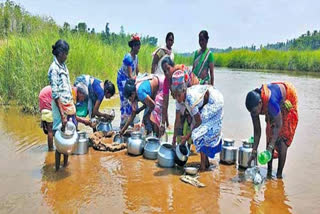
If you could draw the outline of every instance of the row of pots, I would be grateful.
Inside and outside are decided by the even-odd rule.
[[[135,155],[142,155],[143,153],[144,158],[152,160],[158,160],[159,166],[167,168],[171,168],[176,164],[183,166],[187,162],[190,152],[187,146],[181,145],[178,146],[174,149],[172,145],[168,143],[164,143],[160,144],[160,140],[155,137],[150,137],[146,139],[142,139],[142,134],[139,132],[131,132],[131,136],[128,140],[127,149],[128,154]]]
[[[243,145],[238,148],[234,146],[234,140],[230,139],[224,139],[224,142],[222,146],[222,150],[220,153],[220,161],[221,163],[230,164],[236,164],[238,158],[238,166],[242,168],[246,168],[250,167],[257,166],[257,158],[256,158],[251,162],[251,166],[248,165],[248,161],[252,153],[252,150],[253,144],[249,142],[246,140],[242,140]]]

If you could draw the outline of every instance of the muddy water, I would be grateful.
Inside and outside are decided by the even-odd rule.
[[[24,115],[17,112],[16,108],[0,108],[0,147],[1,151],[0,168],[0,213],[18,213],[25,212],[48,213],[52,212],[65,213],[75,212],[114,213],[174,213],[313,213],[319,213],[320,207],[320,146],[319,142],[320,118],[320,79],[312,77],[240,71],[232,71],[225,69],[216,70],[216,86],[221,90],[225,97],[224,136],[235,139],[238,147],[241,139],[249,137],[252,132],[251,118],[245,108],[244,103],[246,92],[266,82],[284,80],[292,82],[297,88],[299,99],[299,113],[300,119],[294,141],[288,152],[283,180],[272,179],[267,181],[261,187],[255,187],[251,183],[242,181],[243,174],[237,170],[235,166],[219,165],[219,155],[211,161],[211,170],[200,174],[199,180],[207,186],[201,189],[183,183],[178,179],[182,172],[179,168],[169,169],[158,168],[154,161],[145,160],[141,157],[130,157],[124,151],[117,153],[110,153],[98,152],[91,149],[87,155],[71,157],[67,168],[63,168],[56,173],[54,167],[54,152],[47,152],[46,138],[39,126],[39,121],[37,117]],[[104,103],[103,108],[107,109],[113,107],[119,109],[118,98]],[[199,158],[198,154],[193,154],[189,160],[190,164],[199,164]],[[172,101],[170,106],[171,122],[174,118],[174,106]],[[263,134],[259,149],[263,150],[266,141]],[[113,126],[117,126],[119,122],[114,122]],[[278,163],[274,162],[274,171]],[[267,170],[263,169],[264,175]]]

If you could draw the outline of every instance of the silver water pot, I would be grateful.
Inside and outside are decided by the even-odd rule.
[[[97,126],[97,128],[96,126],[97,131],[108,132],[113,130],[112,127],[112,126],[111,122],[107,121],[100,121]]]
[[[158,138],[154,137],[149,137],[146,139],[146,143],[144,147],[144,152],[143,154],[144,158],[153,160],[157,159],[158,151],[160,147],[160,143]]]
[[[222,146],[222,151],[220,153],[220,161],[221,163],[230,164],[235,164],[237,159],[238,148],[234,146],[234,143],[235,141],[231,139],[224,139],[224,142]]]
[[[243,145],[239,148],[238,157],[238,163],[239,167],[244,168],[248,168],[248,161],[252,153],[252,151],[253,143],[249,143],[248,140],[243,140]],[[251,166],[249,167],[257,166],[257,158],[256,158],[251,162]]]
[[[58,130],[56,132],[54,138],[55,145],[58,152],[63,154],[68,155],[72,154],[73,150],[74,150],[74,146],[77,141],[78,135],[76,130],[76,126],[70,121],[68,121],[65,128],[65,132],[61,131],[62,126],[60,126]]]
[[[141,132],[140,132],[136,131],[138,132],[133,132],[131,133],[131,137],[129,137],[127,145],[127,150],[128,154],[135,155],[140,155],[144,152],[143,151],[145,144],[144,139],[143,141],[142,136]]]
[[[158,152],[158,162],[159,166],[167,168],[172,168],[175,164],[175,152],[172,145],[168,143],[165,143],[161,145]]]
[[[86,154],[88,153],[89,141],[89,139],[87,133],[83,131],[79,131],[81,132],[78,132],[78,136],[77,141],[75,144],[73,154],[79,155]]]

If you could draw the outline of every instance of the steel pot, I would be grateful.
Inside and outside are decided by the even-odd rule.
[[[175,151],[175,163],[179,165],[180,166],[184,166],[186,163],[190,154],[190,151],[186,143],[185,145],[179,144],[181,145],[176,146]]]
[[[112,131],[112,124],[110,122],[106,121],[100,121],[96,128],[98,132],[99,131],[106,132]]]
[[[76,127],[72,122],[68,121],[65,128],[65,132],[61,131],[62,126],[59,127],[54,136],[54,140],[56,148],[57,151],[62,154],[68,155],[72,154],[73,150],[74,150],[74,146],[77,141],[78,137],[78,135],[76,131]]]
[[[230,164],[235,164],[237,159],[238,148],[234,147],[234,143],[235,141],[231,139],[224,139],[224,142],[222,146],[222,150],[220,154],[220,161],[221,163]]]
[[[144,139],[143,141],[141,132],[132,132],[131,135],[131,137],[129,137],[127,145],[127,150],[128,154],[135,155],[140,155],[144,152],[143,151],[145,144]]]
[[[167,168],[171,168],[175,165],[174,156],[175,158],[175,153],[171,144],[165,143],[161,145],[158,152],[158,162],[159,166]]]
[[[77,141],[75,144],[73,154],[79,155],[86,154],[88,153],[89,141],[89,139],[87,133],[83,131],[79,131],[81,132],[78,132],[78,136]]]
[[[248,168],[248,161],[252,153],[252,150],[253,144],[248,142],[247,140],[243,140],[243,145],[239,148],[238,157],[238,163],[239,167],[246,168]],[[251,162],[251,166],[249,167],[257,166],[257,158],[256,158]]]
[[[146,144],[144,148],[144,152],[143,154],[144,158],[153,160],[157,159],[157,157],[160,145],[159,139],[155,137],[150,137],[146,139]]]

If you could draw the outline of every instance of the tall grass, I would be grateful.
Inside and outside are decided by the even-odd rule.
[[[43,31],[43,32],[23,37],[14,35],[9,36],[0,46],[0,99],[3,103],[7,103],[13,99],[21,106],[24,111],[34,113],[38,111],[38,94],[43,87],[49,84],[47,74],[48,69],[52,61],[53,57],[51,51],[51,47],[61,36],[55,31]],[[67,61],[67,65],[70,73],[71,82],[80,74],[89,74],[102,80],[109,79],[116,85],[117,72],[121,65],[125,53],[131,51],[129,47],[118,45],[107,45],[102,43],[100,39],[96,38],[96,35],[84,34],[73,34],[69,33],[62,36],[70,45],[70,49]],[[151,67],[151,54],[154,48],[147,45],[142,45],[138,55],[139,59],[140,72],[149,71]]]
[[[286,51],[266,50],[264,49],[259,51],[237,50],[227,53],[223,53],[215,54],[215,66],[220,67],[240,68],[247,69],[271,69],[280,70],[299,71],[303,71],[320,72],[320,50],[316,51]]]

